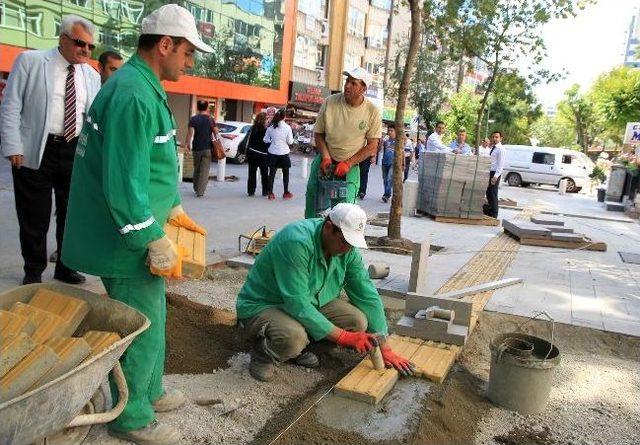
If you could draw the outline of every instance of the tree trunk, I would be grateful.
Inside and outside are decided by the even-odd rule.
[[[482,120],[490,92],[491,92],[497,75],[498,75],[499,66],[497,54],[496,55],[496,60],[493,66],[490,79],[486,89],[479,109],[477,113],[477,119],[475,127],[475,143],[474,147],[478,147],[480,145],[480,141],[482,140],[480,132],[481,132]],[[474,148],[474,153],[476,149],[478,148]]]
[[[396,141],[394,157],[393,178],[393,191],[388,230],[388,237],[394,239],[401,239],[401,226],[403,183],[403,169],[405,134],[404,127],[404,114],[409,90],[409,86],[420,42],[420,33],[421,13],[419,4],[422,0],[408,0],[411,14],[411,26],[409,46],[404,68],[402,79],[399,86],[395,119],[396,137]]]

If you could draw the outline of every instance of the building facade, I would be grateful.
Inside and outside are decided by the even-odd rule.
[[[630,24],[627,32],[627,36],[625,45],[623,65],[634,68],[640,68],[640,62],[640,7],[635,12],[630,21]]]
[[[203,40],[215,48],[215,53],[208,55],[199,54],[194,69],[178,82],[166,82],[164,86],[169,94],[169,102],[179,124],[179,140],[184,141],[188,119],[195,109],[196,100],[209,100],[218,119],[249,121],[255,111],[269,104],[285,104],[288,99],[295,20],[295,0],[195,0],[178,2],[193,13]],[[91,20],[96,26],[94,59],[105,49],[115,49],[127,58],[135,51],[142,18],[170,0],[0,0],[0,72],[6,76],[18,54],[26,49],[47,49],[55,47],[59,38],[61,16],[68,14],[75,14]]]

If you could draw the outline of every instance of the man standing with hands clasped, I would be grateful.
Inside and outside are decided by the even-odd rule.
[[[178,173],[176,127],[161,81],[177,81],[194,63],[194,51],[213,52],[199,37],[194,18],[185,8],[169,3],[152,12],[142,23],[137,52],[102,88],[88,113],[87,120],[80,135],[75,161],[62,259],[82,271],[100,276],[109,296],[138,310],[150,320],[150,327],[136,338],[122,356],[121,362],[129,391],[129,399],[121,415],[109,424],[109,434],[140,444],[175,444],[181,439],[179,433],[171,427],[157,422],[155,412],[177,409],[186,401],[184,395],[176,390],[162,388],[162,377],[164,372],[166,307],[165,278],[181,278],[182,251],[166,236],[163,227],[166,222],[202,233],[207,233],[183,212],[177,187]],[[117,393],[112,386],[112,392],[117,402]]]
[[[315,210],[315,198],[317,193],[319,173],[326,175],[333,169],[334,176],[345,179],[348,184],[346,202],[354,203],[360,187],[360,174],[359,163],[373,156],[377,151],[382,129],[382,121],[379,109],[364,96],[371,81],[370,74],[363,68],[357,67],[342,73],[347,76],[343,93],[334,94],[324,100],[314,127],[315,144],[319,154],[311,164],[306,194],[305,218],[313,218],[317,216]]]
[[[490,156],[491,160],[490,171],[490,178],[486,193],[487,203],[483,208],[483,212],[485,215],[497,218],[499,210],[499,201],[498,194],[500,181],[506,158],[505,149],[502,144],[502,135],[500,131],[494,131],[491,135],[491,147]]]

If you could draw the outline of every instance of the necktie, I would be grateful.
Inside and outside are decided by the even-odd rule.
[[[75,137],[76,127],[76,98],[74,78],[74,65],[67,66],[68,72],[66,79],[65,92],[65,98],[64,105],[65,103],[64,120],[64,131],[63,135],[67,143]]]

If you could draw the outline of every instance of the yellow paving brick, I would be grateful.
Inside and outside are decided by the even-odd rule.
[[[113,332],[95,331],[88,331],[83,337],[91,348],[91,353],[90,357],[94,356],[98,354],[102,351],[121,339],[121,338],[118,334]]]
[[[186,255],[183,259],[182,272],[185,277],[194,278],[198,279],[203,277],[206,266],[206,237],[198,233],[189,230],[182,227],[178,228],[170,224],[166,224],[164,230],[167,236],[175,243],[184,247],[186,251]]]
[[[80,364],[84,359],[90,355],[91,348],[84,338],[60,337],[48,340],[45,345],[49,347],[58,355],[59,359],[55,366],[51,369],[33,385],[32,389],[42,385],[59,377],[68,372]]]
[[[50,347],[43,345],[38,345],[36,348],[0,379],[0,403],[14,398],[26,392],[44,375],[55,365],[58,360],[58,356]]]
[[[31,336],[35,330],[35,325],[31,322],[29,318],[4,310],[0,310],[0,338],[6,336],[15,335],[20,333],[24,333]]]
[[[55,314],[39,308],[24,303],[16,302],[10,312],[29,318],[37,328],[31,336],[36,343],[43,343],[51,338],[62,336],[67,328],[67,323],[63,318]]]
[[[63,318],[68,325],[63,335],[72,336],[80,324],[91,308],[86,301],[44,288],[39,288],[28,304],[51,312]]]
[[[0,337],[0,377],[4,376],[5,374],[25,357],[36,347],[36,343],[25,333],[20,333],[13,335]]]

